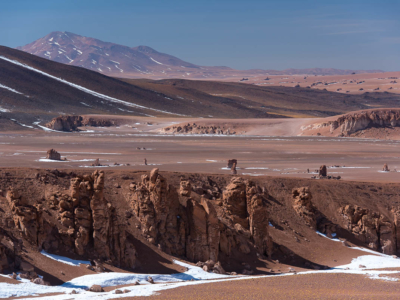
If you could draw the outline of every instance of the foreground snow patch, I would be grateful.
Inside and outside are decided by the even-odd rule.
[[[366,255],[354,259],[350,264],[328,270],[300,272],[296,275],[293,273],[286,273],[279,275],[251,276],[243,276],[235,277],[205,272],[201,268],[178,261],[173,262],[187,268],[187,270],[183,273],[163,275],[157,274],[106,273],[82,276],[65,283],[61,286],[55,287],[49,287],[36,285],[29,282],[15,285],[0,283],[0,297],[23,296],[36,295],[40,293],[62,293],[61,295],[40,297],[36,299],[57,300],[64,300],[71,299],[70,291],[75,290],[78,294],[71,296],[75,299],[97,299],[101,300],[140,296],[150,296],[160,291],[185,286],[210,283],[210,284],[225,281],[246,280],[258,278],[262,278],[286,276],[292,276],[323,273],[332,273],[355,274],[366,275],[373,279],[390,280],[395,280],[389,277],[380,277],[379,275],[399,274],[399,271],[379,271],[371,270],[367,271],[359,268],[359,264],[364,264],[367,268],[400,267],[400,259],[396,259],[386,255],[376,256],[370,255]],[[120,294],[115,294],[115,291],[100,293],[95,293],[84,290],[94,284],[102,285],[101,287],[131,284],[137,281],[141,282],[139,286],[134,285],[122,288],[130,290],[130,293]],[[146,280],[149,275],[153,278],[156,284],[149,284]],[[206,279],[214,279],[209,281]]]
[[[400,259],[389,256],[365,255],[356,258],[352,260],[350,264],[344,265],[337,267],[338,268],[347,268],[355,270],[366,269],[370,269],[393,268],[399,268],[400,266]]]

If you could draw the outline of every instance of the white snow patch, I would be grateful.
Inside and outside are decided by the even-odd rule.
[[[16,90],[1,84],[0,83],[0,88],[2,88],[8,90],[17,94],[19,94],[23,95],[22,93]]]
[[[34,129],[34,127],[32,126],[26,125],[21,123],[14,119],[10,119],[10,120],[15,122],[17,124],[21,126],[30,128]]]
[[[161,65],[165,65],[157,61],[151,57],[150,58],[151,60],[156,63]]]
[[[59,160],[55,160],[43,158],[41,158],[38,160],[35,161],[44,162],[66,162],[68,161]]]
[[[244,169],[265,169],[265,170],[270,168],[267,167],[249,167]]]
[[[123,69],[119,68],[118,65],[115,65],[116,68],[122,73],[123,73]]]
[[[46,131],[59,132],[63,132],[61,131],[57,131],[46,127],[38,124],[36,125]]]
[[[49,258],[57,261],[62,263],[74,266],[78,266],[81,264],[86,264],[90,265],[90,261],[76,260],[61,256],[53,254],[50,254],[43,250],[40,253],[45,256]]]
[[[363,169],[372,168],[370,167],[347,167],[344,166],[340,168],[349,169]]]
[[[0,107],[0,112],[10,112],[11,110]]]
[[[243,175],[256,176],[264,176],[267,174],[262,174],[248,173],[243,173]]]
[[[369,255],[365,255],[356,258],[352,260],[350,264],[344,265],[336,268],[346,268],[358,270],[363,269],[371,269],[392,268],[396,268],[400,267],[400,259],[391,257],[387,255],[383,256]],[[360,266],[364,266],[362,267],[360,269]]]

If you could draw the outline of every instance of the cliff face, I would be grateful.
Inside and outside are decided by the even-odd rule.
[[[233,178],[231,182],[226,188],[221,200],[214,201],[191,193],[188,189],[191,183],[187,180],[181,180],[179,195],[174,188],[166,183],[166,179],[158,173],[158,169],[154,169],[149,176],[143,174],[141,183],[134,183],[130,184],[131,198],[131,205],[140,222],[141,234],[151,243],[157,245],[164,251],[170,254],[184,256],[194,262],[211,260],[217,263],[220,251],[228,257],[234,255],[234,248],[243,254],[249,254],[254,249],[261,256],[271,255],[272,243],[268,231],[268,225],[269,221],[262,191],[254,183],[238,178]]]
[[[52,119],[49,123],[45,124],[46,127],[53,130],[70,132],[73,131],[78,131],[78,127],[86,126],[90,126],[99,127],[97,126],[106,127],[113,126],[114,122],[110,120],[102,119],[97,119],[89,117],[83,116],[85,117],[79,116],[60,116]]]
[[[44,250],[53,253],[105,262],[131,270],[147,265],[149,248],[166,254],[184,258],[195,263],[213,261],[213,265],[240,272],[244,262],[252,263],[274,259],[291,261],[297,257],[307,257],[311,250],[324,251],[316,239],[316,231],[347,240],[352,243],[389,254],[400,254],[400,210],[397,206],[400,200],[396,185],[370,184],[276,178],[255,178],[250,180],[242,177],[219,175],[161,173],[155,168],[150,173],[121,171],[96,171],[91,174],[58,171],[25,169],[14,171],[0,169],[0,270],[19,270],[25,248],[30,247],[36,251]],[[303,267],[305,261],[298,258]]]
[[[400,110],[394,109],[383,109],[379,110],[372,110],[349,113],[340,117],[335,120],[319,124],[314,124],[302,129],[305,130],[309,129],[313,130],[317,130],[325,128],[329,128],[330,133],[339,136],[350,136],[361,131],[366,130],[373,128],[391,128],[400,127]]]

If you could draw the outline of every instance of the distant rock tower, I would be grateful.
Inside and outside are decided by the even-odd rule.
[[[47,155],[46,158],[52,160],[61,160],[61,156],[56,150],[52,149],[51,149],[47,151]]]
[[[387,164],[384,164],[383,169],[381,169],[385,172],[389,172],[390,171]]]
[[[235,159],[231,159],[227,161],[227,168],[232,169],[232,168],[234,164],[237,165],[237,160]]]
[[[324,177],[328,176],[327,175],[327,169],[326,165],[321,165],[323,166],[320,166],[319,172],[319,176]]]

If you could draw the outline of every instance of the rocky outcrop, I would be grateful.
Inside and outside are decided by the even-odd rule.
[[[319,172],[319,176],[324,177],[328,176],[327,175],[327,169],[326,165],[321,165],[323,166],[320,166]]]
[[[272,246],[273,244],[268,231],[269,227],[269,213],[265,204],[264,200],[268,195],[261,188],[257,186],[252,182],[247,182],[246,188],[246,192],[247,210],[249,217],[249,230],[253,241],[258,253],[269,256],[272,254]]]
[[[57,131],[65,131],[69,132],[71,131],[75,131],[79,128],[78,127],[82,126],[82,121],[84,119],[80,116],[58,116],[60,117],[53,118],[49,123],[45,124],[46,127]]]
[[[235,159],[229,159],[227,162],[227,168],[231,169],[232,168],[235,163],[237,167],[237,160]]]
[[[396,254],[398,242],[396,231],[397,227],[397,211],[394,213],[395,217],[394,222],[387,217],[379,213],[364,209],[356,205],[347,205],[340,208],[339,211],[345,222],[345,228],[350,232],[361,242],[366,244],[370,248],[377,251],[380,250],[386,254]]]
[[[219,254],[220,232],[219,221],[215,209],[208,199],[202,198],[201,204],[192,199],[187,202],[187,211],[188,225],[189,229],[186,241],[186,257],[192,261],[205,261],[210,260],[217,261]]]
[[[60,153],[59,153],[55,150],[53,149],[51,149],[47,151],[46,159],[55,160],[61,160],[61,156]]]
[[[292,193],[293,203],[293,207],[296,212],[305,222],[309,226],[314,229],[318,228],[317,227],[316,216],[316,210],[312,203],[312,196],[310,191],[308,187],[303,187],[299,188],[293,189]]]
[[[355,112],[343,115],[335,120],[319,124],[313,124],[311,129],[316,129],[325,127],[329,127],[331,133],[336,133],[337,136],[349,136],[357,132],[370,128],[375,127],[380,128],[389,127],[391,128],[400,126],[400,110],[394,109],[383,109],[379,110],[370,110]]]
[[[133,182],[130,186],[131,194],[131,205],[133,210],[140,222],[140,228],[143,235],[151,244],[159,244],[161,248],[165,252],[178,255],[185,255],[185,241],[186,223],[183,217],[184,213],[183,207],[179,202],[179,197],[175,190],[168,185],[164,177],[158,174],[158,169],[153,169],[149,175],[142,175],[142,182],[137,184]]]
[[[12,270],[14,266],[14,249],[8,249],[8,247],[4,244],[7,242],[4,236],[0,233],[0,273],[2,273],[6,270]],[[11,245],[14,246],[12,242],[11,241]]]
[[[52,119],[49,123],[45,124],[46,127],[57,131],[64,131],[69,132],[74,131],[78,131],[78,127],[86,126],[101,127],[107,127],[115,125],[114,121],[106,119],[101,119],[84,116],[60,116]]]
[[[127,241],[126,232],[123,224],[119,224],[118,218],[115,216],[114,209],[110,203],[108,203],[104,197],[104,171],[96,171],[90,175],[76,177],[71,179],[70,196],[62,195],[62,199],[59,202],[59,212],[61,224],[68,229],[62,233],[68,236],[74,241],[66,244],[73,245],[76,253],[80,255],[87,255],[89,249],[93,249],[95,256],[102,260],[111,260],[119,265],[131,268],[134,268],[136,264],[136,251],[132,244]]]
[[[37,245],[39,233],[39,227],[41,222],[40,217],[40,213],[37,207],[30,205],[28,205],[18,193],[18,192],[12,189],[7,192],[6,197],[12,212],[15,226],[28,241]]]
[[[12,212],[15,225],[23,237],[33,245],[37,246],[39,250],[43,248],[49,252],[62,250],[68,252],[74,252],[79,255],[99,259],[103,261],[110,261],[117,265],[133,269],[136,265],[136,251],[133,245],[127,238],[125,225],[117,216],[113,208],[104,197],[104,172],[96,171],[90,175],[78,176],[71,179],[69,194],[57,192],[48,196],[48,207],[56,211],[58,224],[50,224],[42,218],[43,211],[42,204],[28,205],[16,191],[12,189],[7,192],[7,199]]]
[[[248,229],[249,227],[248,216],[247,211],[246,184],[244,180],[239,177],[235,177],[237,178],[233,178],[226,188],[226,189],[223,193],[223,207],[228,217],[232,222],[234,224],[239,223],[243,228]]]
[[[225,126],[221,125],[199,125],[195,123],[187,123],[189,124],[181,125],[175,125],[163,128],[161,131],[162,133],[175,134],[200,134],[221,135],[235,135],[236,131],[230,128],[226,128]]]
[[[181,179],[180,187],[177,193],[175,188],[168,185],[164,177],[158,173],[158,169],[153,169],[149,175],[143,175],[141,183],[134,183],[130,184],[131,196],[131,206],[140,223],[139,227],[143,236],[150,242],[158,246],[165,252],[186,257],[192,261],[218,261],[220,252],[228,256],[234,255],[235,251],[244,254],[249,254],[253,248],[262,255],[270,255],[272,244],[268,230],[268,213],[264,200],[264,194],[261,189],[252,183],[239,178],[233,178],[222,195],[222,199],[211,200],[206,198],[203,193],[198,199],[199,189],[195,189],[195,195],[191,190],[191,184],[189,180]]]
[[[180,188],[179,193],[180,195],[185,197],[189,197],[191,196],[192,188],[190,181],[188,180],[181,179],[180,184]]]

